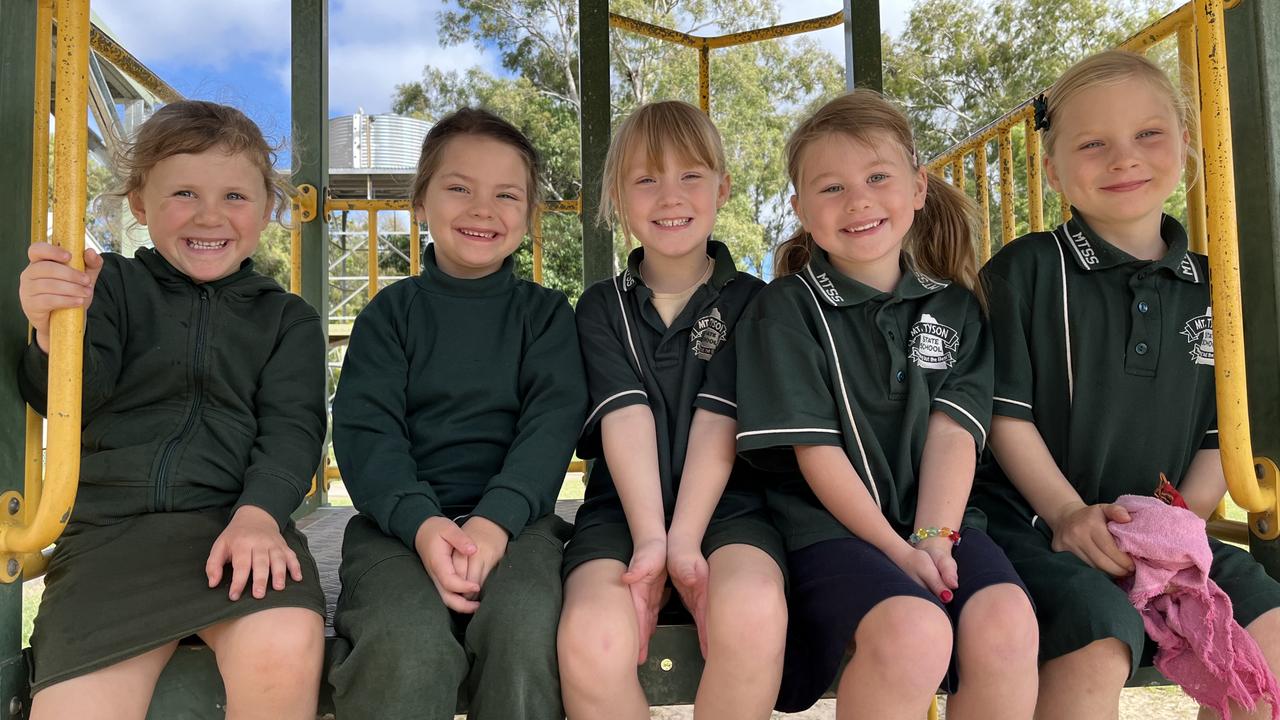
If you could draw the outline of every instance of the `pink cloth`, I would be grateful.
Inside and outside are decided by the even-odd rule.
[[[1203,520],[1188,510],[1171,506],[1153,497],[1124,495],[1115,502],[1130,513],[1131,523],[1108,523],[1119,548],[1133,558],[1136,573],[1120,583],[1143,618],[1145,630],[1159,646],[1154,662],[1157,669],[1202,705],[1216,710],[1226,720],[1230,720],[1229,700],[1252,711],[1262,699],[1270,702],[1272,720],[1280,719],[1280,689],[1257,644],[1233,618],[1231,599],[1208,577],[1212,559]]]

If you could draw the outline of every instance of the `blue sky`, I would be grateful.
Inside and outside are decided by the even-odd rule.
[[[209,99],[235,105],[248,113],[274,139],[285,137],[289,126],[289,0],[223,0],[199,3],[199,11],[192,10],[193,3],[164,0],[94,0],[94,10],[128,50],[187,97]],[[395,85],[420,78],[423,67],[429,64],[447,70],[477,66],[498,72],[498,55],[468,46],[440,47],[435,29],[442,0],[329,0],[330,88],[330,116],[350,114],[360,107],[371,113],[388,112]],[[784,22],[824,15],[840,9],[842,0],[779,0]],[[881,27],[895,36],[904,24],[912,0],[881,0]],[[814,37],[841,56],[842,30],[837,28],[814,33]]]

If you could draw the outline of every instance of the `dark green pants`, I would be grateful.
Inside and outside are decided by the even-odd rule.
[[[509,544],[500,565],[489,574],[480,597],[480,608],[471,616],[450,612],[444,605],[415,552],[380,531],[375,522],[360,514],[347,525],[340,571],[342,589],[333,623],[340,638],[330,673],[338,719],[367,718],[417,720],[450,720],[458,707],[466,705],[473,720],[559,720],[563,718],[555,640],[562,599],[560,564],[570,525],[552,514],[534,522]]]

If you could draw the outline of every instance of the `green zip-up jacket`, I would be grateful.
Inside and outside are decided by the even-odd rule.
[[[325,428],[325,345],[319,315],[307,303],[253,270],[249,259],[231,276],[198,285],[153,250],[144,248],[132,259],[107,252],[86,321],[80,489],[70,522],[103,525],[144,513],[252,505],[266,510],[282,528],[307,492],[320,460]],[[28,403],[44,414],[47,394],[48,356],[31,342],[19,368],[19,389]]]
[[[456,279],[438,269],[433,246],[427,247],[422,274],[382,289],[360,314],[354,325],[334,405],[333,447],[355,507],[375,520],[383,531],[412,547],[419,526],[430,517],[476,515],[492,520],[514,537],[529,523],[551,512],[586,411],[586,387],[573,314],[563,294],[515,277],[511,257],[495,273],[479,279]]]

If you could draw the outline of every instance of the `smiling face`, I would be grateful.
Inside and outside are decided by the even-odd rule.
[[[146,226],[157,251],[174,267],[198,283],[214,281],[236,272],[244,260],[253,254],[270,217],[272,198],[262,173],[244,153],[233,154],[216,147],[200,153],[172,155],[157,162],[148,172],[141,188],[129,194],[128,199],[132,213],[139,223]]]
[[[923,208],[927,181],[924,168],[914,168],[904,148],[888,133],[875,131],[864,142],[840,133],[828,133],[807,144],[800,156],[800,172],[792,205],[805,230],[809,232],[817,245],[827,252],[833,265],[844,274],[870,284],[869,278],[882,278],[897,272],[902,244],[913,222],[915,211]]]
[[[1164,203],[1178,185],[1183,169],[1189,135],[1179,123],[1172,100],[1144,80],[1134,78],[1081,90],[1053,115],[1054,148],[1044,161],[1049,185],[1064,194],[1095,230],[1105,237],[1130,235],[1135,227],[1158,227]]]
[[[714,226],[717,210],[727,201],[730,190],[730,178],[715,171],[699,161],[684,157],[669,148],[663,151],[661,167],[654,167],[639,153],[628,153],[638,158],[624,167],[619,211],[624,214],[628,231],[645,249],[646,253],[674,259],[706,253],[706,242]]]
[[[484,136],[462,134],[449,139],[441,151],[439,163],[422,194],[414,203],[417,220],[427,223],[435,248],[436,261],[441,270],[453,277],[468,279],[484,277],[498,270],[506,258],[516,250],[527,231],[529,206],[528,167],[522,155],[509,144]]]

